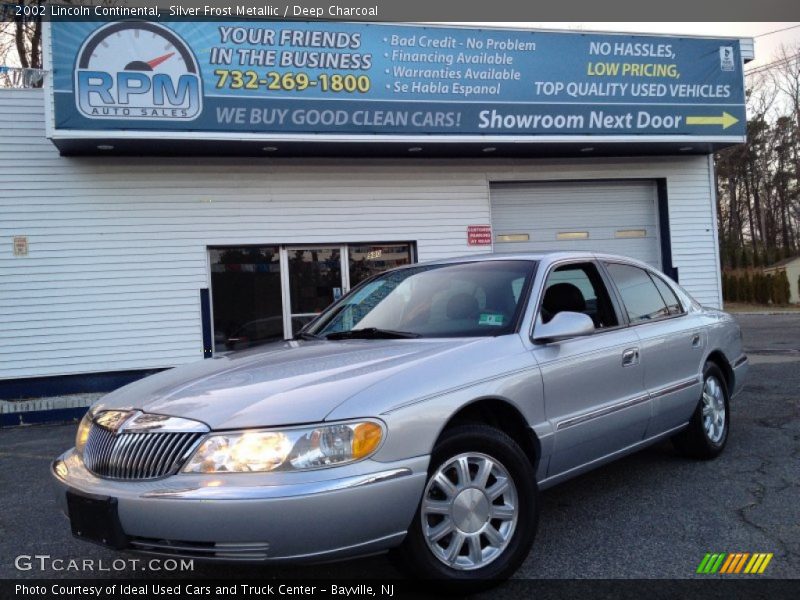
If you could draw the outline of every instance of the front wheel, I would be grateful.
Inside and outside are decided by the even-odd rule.
[[[730,411],[728,391],[724,376],[719,367],[712,363],[707,363],[704,368],[702,394],[688,427],[672,437],[673,444],[679,452],[689,457],[706,460],[716,458],[722,451],[727,441],[730,423]]]
[[[508,578],[519,566],[528,554],[534,538],[538,513],[537,489],[534,470],[529,459],[514,440],[499,430],[483,425],[465,425],[446,431],[433,451],[426,485],[421,502],[407,536],[398,553],[404,565],[413,576],[447,581],[453,584],[468,583],[473,591],[477,582],[489,583]]]

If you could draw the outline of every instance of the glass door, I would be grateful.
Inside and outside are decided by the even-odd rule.
[[[240,247],[209,248],[211,279],[215,352],[238,350],[269,342],[282,340],[284,336],[283,308],[281,291],[280,250],[278,246],[244,246]]]
[[[345,286],[347,264],[341,259],[347,254],[341,246],[300,246],[298,247],[287,247],[285,251],[286,260],[287,286],[288,298],[284,298],[285,305],[290,307],[287,316],[286,330],[289,336],[293,335],[329,305],[340,298],[346,291]]]

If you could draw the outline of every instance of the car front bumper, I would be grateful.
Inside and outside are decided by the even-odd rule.
[[[119,521],[127,541],[123,549],[155,554],[205,559],[251,561],[325,561],[384,551],[401,543],[413,518],[424,488],[429,458],[425,456],[394,463],[380,463],[369,460],[343,467],[298,473],[236,474],[197,475],[181,474],[154,481],[119,481],[100,478],[89,472],[73,448],[53,462],[51,471],[57,486],[57,499],[62,510],[67,514],[67,492],[115,499]]]

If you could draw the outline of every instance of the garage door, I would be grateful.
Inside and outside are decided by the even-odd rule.
[[[657,211],[657,195],[655,182],[641,181],[610,181],[604,182],[512,183],[492,184],[491,188],[493,232],[496,252],[529,251],[558,251],[575,250],[614,253],[632,257],[648,263],[657,268],[661,267]]]

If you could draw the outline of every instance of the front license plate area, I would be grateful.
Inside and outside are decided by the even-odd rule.
[[[125,548],[128,544],[128,540],[120,524],[117,507],[117,499],[109,497],[79,494],[72,491],[66,491],[69,518],[73,535],[77,538],[117,549]]]

